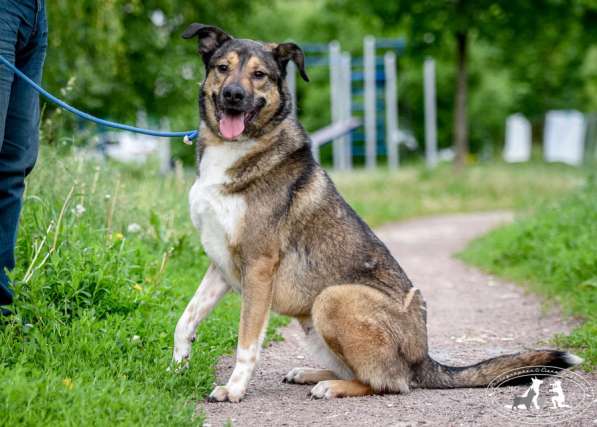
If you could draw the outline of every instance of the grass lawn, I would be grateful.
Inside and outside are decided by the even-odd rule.
[[[401,219],[432,214],[503,209],[529,210],[547,201],[556,199],[584,182],[586,171],[561,165],[532,162],[525,164],[486,163],[473,165],[459,174],[455,174],[451,164],[441,164],[435,169],[430,171],[420,166],[408,166],[395,173],[383,169],[373,172],[363,170],[347,173],[333,173],[332,176],[343,195],[356,210],[361,215],[373,226]]]
[[[560,345],[578,348],[586,359],[585,367],[591,368],[597,365],[597,181],[594,175],[582,189],[569,196],[511,224],[496,230],[474,242],[461,256],[465,260],[493,273],[527,283],[531,289],[561,303],[565,310],[584,319],[584,323],[568,336],[560,336],[556,340]]]
[[[176,321],[195,289],[208,264],[188,217],[187,192],[194,175],[191,171],[167,177],[160,176],[155,165],[144,169],[83,160],[45,148],[28,184],[17,251],[18,265],[13,275],[17,291],[16,318],[0,327],[0,425],[188,425],[200,422],[192,419],[196,403],[212,389],[214,363],[220,355],[234,350],[240,304],[237,296],[229,295],[200,327],[190,369],[180,376],[165,372],[171,357],[172,335]],[[403,169],[400,173],[378,172],[335,176],[342,192],[365,219],[374,225],[393,220],[433,213],[502,208],[525,208],[556,197],[580,184],[583,173],[572,169],[534,164],[523,166],[492,165],[474,166],[457,179],[448,166],[429,173],[416,166]],[[273,317],[268,337],[285,319]]]

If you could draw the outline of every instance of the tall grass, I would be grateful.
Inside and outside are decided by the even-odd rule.
[[[42,152],[39,167],[30,180],[26,193],[17,254],[19,265],[12,275],[16,291],[15,318],[0,327],[0,424],[8,425],[189,425],[195,405],[212,387],[214,364],[220,354],[230,351],[235,345],[238,316],[238,297],[228,297],[201,328],[190,370],[179,376],[166,372],[171,356],[172,332],[178,318],[209,263],[188,220],[187,191],[191,178],[162,177],[155,173],[156,167],[125,168],[69,156],[62,157],[47,149]]]

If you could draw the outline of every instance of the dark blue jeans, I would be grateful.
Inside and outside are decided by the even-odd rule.
[[[25,182],[25,178],[33,168],[37,157],[39,141],[38,129],[40,116],[38,95],[34,90],[0,63],[0,305],[10,304],[12,300],[12,293],[6,272],[15,266],[14,250]],[[0,0],[0,54],[10,61],[36,82],[40,83],[47,44],[47,23],[45,12],[44,0]]]

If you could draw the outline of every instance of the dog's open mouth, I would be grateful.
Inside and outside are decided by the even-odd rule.
[[[251,110],[246,112],[233,110],[229,109],[218,112],[219,130],[222,136],[226,139],[232,140],[237,138],[244,132],[247,125],[252,121],[263,106],[261,102],[256,107]]]
[[[224,138],[229,139],[234,139],[241,135],[244,131],[245,127],[245,119],[247,114],[243,112],[223,112],[219,120],[219,128],[220,132]]]

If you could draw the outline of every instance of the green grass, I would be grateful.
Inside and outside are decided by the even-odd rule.
[[[525,164],[483,163],[471,166],[459,174],[455,174],[451,165],[443,164],[431,171],[417,165],[403,167],[398,174],[383,169],[373,172],[361,170],[348,173],[335,173],[331,175],[341,192],[358,213],[363,216],[370,225],[375,226],[392,221],[419,216],[442,213],[479,211],[501,209],[529,210],[546,201],[557,199],[567,192],[581,185],[587,171],[562,165],[532,162]]]
[[[95,425],[197,425],[195,407],[213,387],[215,362],[220,355],[233,351],[236,341],[240,299],[229,294],[200,327],[189,371],[176,375],[166,372],[172,352],[172,335],[176,322],[209,264],[188,217],[187,192],[195,174],[191,171],[167,177],[158,176],[156,164],[144,168],[126,167],[80,159],[71,154],[61,155],[52,149],[44,148],[37,166],[28,183],[17,250],[18,265],[12,276],[17,290],[14,320],[0,327],[0,425],[41,425],[64,426]],[[402,218],[435,213],[498,208],[525,208],[541,200],[550,200],[580,184],[582,173],[573,169],[532,164],[526,166],[478,165],[456,178],[448,166],[430,173],[417,166],[404,168],[400,173],[356,171],[353,175],[335,175],[342,192],[365,219],[374,225]],[[275,329],[287,320],[274,315],[268,333],[268,341],[280,339]],[[138,223],[138,233],[128,227]]]
[[[164,178],[153,172],[158,169],[153,164],[147,171],[62,157],[47,149],[42,151],[40,166],[29,181],[18,243],[18,266],[14,273],[17,318],[0,328],[0,425],[191,425],[197,400],[202,400],[212,387],[215,362],[220,355],[234,350],[239,313],[239,298],[229,295],[200,327],[190,369],[179,376],[166,372],[171,357],[173,329],[179,316],[192,295],[208,264],[188,217],[187,192],[193,175]],[[275,339],[274,330],[285,320],[274,315],[268,336]],[[127,231],[132,223],[140,225],[140,232]]]
[[[491,272],[514,280],[526,282],[531,289],[561,303],[566,312],[584,319],[583,323],[568,336],[559,336],[556,340],[558,345],[578,348],[586,359],[586,368],[597,366],[597,183],[593,175],[582,189],[560,201],[546,206],[512,224],[496,230],[472,243],[461,255],[463,259]]]

